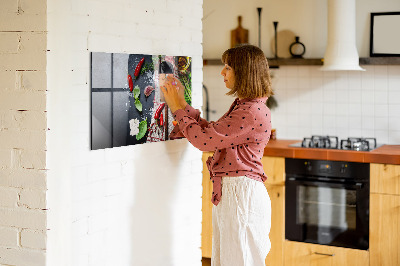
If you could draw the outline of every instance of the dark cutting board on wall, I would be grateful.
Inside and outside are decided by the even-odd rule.
[[[132,76],[133,80],[133,87],[139,86],[140,90],[140,94],[139,98],[142,104],[142,113],[135,107],[135,100],[132,93],[130,93],[129,100],[128,118],[127,125],[129,129],[129,120],[137,118],[141,122],[147,118],[147,125],[149,126],[151,122],[151,116],[153,112],[150,112],[154,105],[154,90],[148,98],[144,94],[144,89],[149,85],[155,88],[154,79],[149,77],[152,77],[154,73],[150,71],[146,72],[134,79],[134,75],[135,69],[141,59],[145,58],[142,68],[147,64],[152,64],[152,55],[134,54],[130,54],[128,62],[128,74]],[[145,136],[139,140],[136,139],[136,135],[132,136],[128,134],[127,139],[127,145],[132,145],[144,143],[146,142],[148,132],[146,132]]]
[[[238,27],[233,30],[231,30],[231,48],[233,48],[241,44],[245,44],[249,42],[249,32],[248,30],[243,28],[241,23],[242,21],[242,17],[240,16],[238,16]]]

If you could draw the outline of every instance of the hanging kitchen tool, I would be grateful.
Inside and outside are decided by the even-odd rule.
[[[299,41],[299,36],[296,36],[295,38],[295,42],[290,45],[289,49],[290,53],[292,56],[292,58],[302,58],[306,51],[305,45]]]
[[[274,27],[275,37],[275,59],[279,58],[278,57],[277,44],[277,31],[278,21],[274,21],[273,23]]]
[[[258,15],[259,28],[258,37],[258,45],[261,50],[261,14],[262,8],[259,7],[258,9],[257,7]]]

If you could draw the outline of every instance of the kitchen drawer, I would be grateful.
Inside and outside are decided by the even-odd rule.
[[[285,249],[284,253],[285,261],[284,266],[319,266],[321,265],[326,266],[364,266],[369,265],[369,253],[368,251],[345,248],[321,245],[289,241],[285,240]]]

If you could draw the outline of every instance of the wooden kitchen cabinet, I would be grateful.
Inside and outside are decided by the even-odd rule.
[[[370,175],[371,183],[370,206],[370,266],[383,266],[400,265],[400,183],[400,165],[378,164],[370,164],[371,170]]]
[[[268,178],[265,182],[265,184],[274,185],[285,185],[285,158],[281,157],[278,157],[264,156],[261,161],[262,162],[264,171]]]
[[[265,184],[271,201],[271,228],[269,236],[271,243],[271,249],[268,254],[266,258],[266,266],[272,266],[283,265],[284,236],[285,232],[285,224],[284,220],[285,214],[284,212],[285,208],[284,204],[285,194],[284,195],[285,190],[284,186],[271,185]]]
[[[391,266],[400,265],[400,196],[396,195],[391,195],[377,194],[373,193],[370,197],[370,256],[371,266]]]
[[[268,178],[265,183],[271,202],[271,230],[269,235],[271,243],[271,249],[266,259],[266,266],[272,266],[283,265],[284,236],[285,234],[285,187],[284,188],[285,180],[285,158],[281,157],[274,157],[264,156],[262,159],[263,168]]]
[[[212,191],[212,183],[210,180],[210,175],[206,163],[208,157],[214,154],[211,152],[204,152],[202,156],[203,166],[203,179],[202,184],[203,188],[202,197],[202,233],[201,238],[202,247],[201,245],[202,253],[202,257],[211,258],[212,252],[212,207],[213,205],[211,201]]]
[[[286,266],[357,266],[364,266],[369,265],[369,255],[368,251],[353,249],[329,246],[289,241],[286,240],[284,244],[284,251],[285,255],[284,264]]]
[[[378,164],[370,163],[370,189],[371,193],[380,193],[385,194],[400,195],[400,165],[382,164]]]

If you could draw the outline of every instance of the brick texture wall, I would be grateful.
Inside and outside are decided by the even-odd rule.
[[[0,2],[0,146],[0,265],[45,265],[46,243],[46,138],[47,123],[46,106],[46,16],[46,1],[40,0],[32,4],[27,1],[17,1],[6,0]]]
[[[4,0],[0,4],[0,236],[0,265],[7,265],[185,265],[201,265],[200,241],[201,225],[201,153],[190,146],[186,140],[173,141],[94,151],[90,151],[90,52],[139,53],[193,56],[193,106],[201,107],[202,61],[202,0],[157,0],[153,1],[103,0],[38,1]]]
[[[90,151],[90,52],[138,53],[151,54],[184,55],[193,57],[193,106],[200,107],[202,103],[201,87],[202,81],[202,0],[155,0],[151,1],[129,0],[73,0],[69,1],[48,1],[48,59],[47,73],[48,95],[48,169],[48,240],[47,265],[201,265],[201,180],[202,176],[201,153],[190,146],[186,140],[182,140]]]

